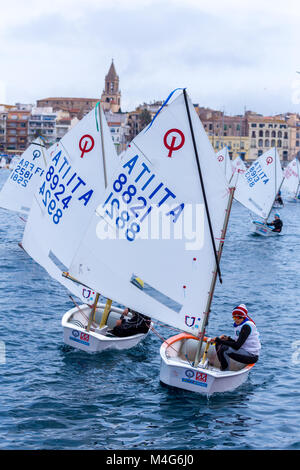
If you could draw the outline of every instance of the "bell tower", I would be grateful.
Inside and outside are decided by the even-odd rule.
[[[114,64],[113,59],[111,65],[107,75],[105,77],[105,87],[102,93],[101,98],[101,102],[103,110],[106,111],[110,110],[113,112],[119,112],[120,108],[121,100],[121,93],[119,89],[119,77],[116,72]]]

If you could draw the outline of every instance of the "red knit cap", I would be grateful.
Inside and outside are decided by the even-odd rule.
[[[240,304],[239,306],[235,307],[232,313],[232,316],[237,316],[243,318],[247,318],[248,314],[248,311],[245,305],[246,304]]]

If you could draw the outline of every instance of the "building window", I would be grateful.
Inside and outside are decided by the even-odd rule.
[[[284,132],[284,139],[288,139],[288,132]]]
[[[258,144],[259,147],[263,147],[263,139],[259,139]]]
[[[260,123],[259,126],[261,128],[265,127],[265,124]]]
[[[271,137],[276,137],[276,133],[277,132],[273,131],[272,130]]]
[[[266,130],[265,133],[265,137],[269,137],[270,135],[268,134],[270,134],[268,130]]]
[[[265,142],[265,147],[269,147],[269,139],[266,139]]]
[[[278,131],[278,138],[282,138],[282,132],[280,131]]]
[[[250,137],[255,138],[256,138],[256,132],[254,131],[252,131],[252,136]]]
[[[251,126],[252,127],[256,127],[257,126],[256,123],[252,123]]]
[[[263,137],[263,132],[261,129],[259,132],[259,137]]]
[[[282,144],[281,140],[278,140],[277,143],[277,147],[281,147],[282,145]]]
[[[275,147],[276,143],[275,144],[275,139],[272,139],[271,142],[271,147]]]

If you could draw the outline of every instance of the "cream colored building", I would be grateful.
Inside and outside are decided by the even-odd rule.
[[[254,114],[248,116],[248,124],[250,143],[249,160],[253,161],[266,151],[273,147],[276,147],[281,161],[286,162],[291,159],[289,152],[290,128],[286,120],[277,116],[266,117]]]

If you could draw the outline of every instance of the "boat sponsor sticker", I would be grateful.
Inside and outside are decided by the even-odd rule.
[[[72,334],[69,338],[69,339],[78,343],[85,344],[83,345],[89,346],[89,339],[90,335],[86,333],[80,332],[77,330],[72,330]]]
[[[185,370],[185,377],[182,378],[182,382],[188,383],[199,386],[206,387],[207,387],[207,374],[199,371],[194,371],[190,369],[186,369],[188,370]]]

